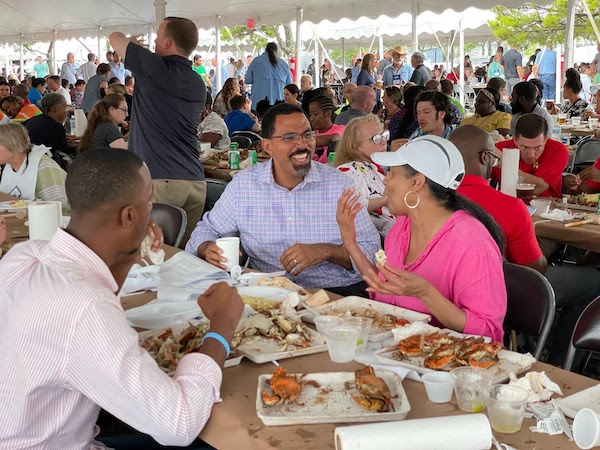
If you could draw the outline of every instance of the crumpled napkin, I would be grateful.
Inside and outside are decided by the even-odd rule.
[[[529,372],[524,376],[518,379],[515,373],[510,373],[509,377],[510,379],[509,385],[520,387],[526,389],[530,394],[528,402],[533,402],[546,401],[550,399],[554,393],[563,395],[559,386],[548,378],[545,372]]]
[[[556,209],[554,209],[548,213],[544,213],[540,215],[543,218],[556,221],[568,221],[574,219],[573,215],[570,211],[566,210]]]
[[[411,336],[418,334],[431,334],[440,331],[440,328],[421,322],[413,322],[409,324],[404,326],[394,328],[391,330],[394,337],[395,342],[398,342]]]
[[[155,265],[159,265],[163,263],[165,259],[165,253],[163,249],[161,249],[156,252],[151,250],[152,243],[152,239],[150,236],[146,236],[142,242],[140,248],[142,258],[146,259],[147,258]]]

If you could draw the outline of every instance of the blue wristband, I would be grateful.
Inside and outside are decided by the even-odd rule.
[[[219,334],[211,331],[206,333],[202,341],[202,344],[208,338],[212,338],[218,341],[222,344],[226,351],[226,357],[229,357],[231,351],[229,343],[228,343],[224,337]]]

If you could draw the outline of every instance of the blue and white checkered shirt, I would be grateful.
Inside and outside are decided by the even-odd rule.
[[[228,185],[212,210],[199,222],[186,246],[186,251],[196,255],[199,244],[208,241],[214,241],[218,238],[239,235],[242,246],[251,259],[251,266],[265,273],[284,270],[279,260],[284,251],[295,244],[317,244],[321,243],[342,245],[339,228],[335,218],[338,199],[346,188],[355,186],[351,179],[329,166],[312,161],[309,173],[302,182],[291,191],[277,184],[272,173],[272,161],[267,161],[238,173]],[[353,270],[348,270],[338,265],[325,261],[305,270],[297,276],[287,274],[293,281],[307,288],[324,288],[348,286],[363,280],[353,261]],[[365,208],[359,211],[355,221],[358,245],[369,260],[373,262],[375,253],[381,247],[380,238]]]

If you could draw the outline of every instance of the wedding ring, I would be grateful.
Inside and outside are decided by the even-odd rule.
[[[296,259],[293,259],[293,261],[297,266],[298,262]]]

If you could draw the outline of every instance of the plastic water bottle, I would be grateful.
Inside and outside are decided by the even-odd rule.
[[[70,120],[70,133],[71,135],[75,135],[76,133],[76,122],[74,117],[71,117]]]
[[[561,142],[561,135],[562,133],[560,125],[558,123],[554,123],[554,124],[551,131],[551,138],[559,142]]]

